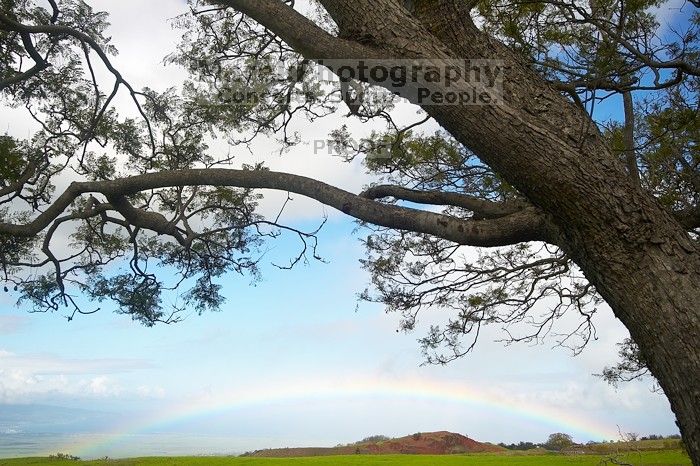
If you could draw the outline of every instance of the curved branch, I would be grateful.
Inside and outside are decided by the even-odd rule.
[[[0,187],[0,197],[2,197],[12,193],[19,193],[27,182],[32,178],[36,172],[36,166],[33,162],[29,162],[25,170],[16,181],[11,183],[4,187]]]
[[[124,85],[128,91],[136,107],[146,124],[152,149],[155,150],[155,142],[150,121],[147,117],[137,97],[139,95],[144,96],[142,92],[137,92],[113,64],[100,44],[91,36],[77,29],[67,26],[53,24],[45,25],[28,25],[20,23],[0,12],[0,29],[19,32],[22,38],[26,49],[37,65],[22,75],[14,78],[17,82],[12,81],[11,85],[29,78],[50,66],[38,53],[31,42],[30,38],[31,34],[44,34],[56,36],[66,35],[72,37],[91,49],[96,53],[107,69],[115,78],[114,90],[106,102],[97,118],[100,119],[106,110],[109,103],[115,95],[120,85]],[[58,17],[55,8],[53,19]],[[4,89],[0,85],[0,90]]]
[[[660,61],[644,54],[631,43],[610,29],[604,22],[594,18],[589,15],[585,15],[584,19],[598,28],[609,38],[623,47],[640,62],[651,68],[660,69],[676,69],[690,75],[696,76],[700,76],[700,68],[691,63],[679,59],[675,59],[664,61]]]
[[[157,231],[166,232],[153,212],[142,211],[119,202],[121,198],[144,191],[170,187],[199,186],[223,186],[243,188],[283,190],[310,197],[362,221],[390,228],[429,234],[463,245],[494,247],[532,241],[543,241],[556,244],[556,232],[543,215],[527,212],[518,212],[501,218],[486,220],[467,220],[441,214],[379,203],[307,177],[263,170],[193,169],[187,170],[159,172],[108,181],[74,182],[66,190],[50,207],[29,224],[0,223],[0,233],[24,237],[34,236],[43,230],[82,194],[97,193],[105,195],[110,201],[121,205],[122,215],[126,214],[136,222],[154,222],[159,224]]]
[[[38,53],[31,40],[31,35],[26,32],[21,32],[20,35],[24,46],[27,52],[34,61],[34,66],[27,70],[0,82],[0,91],[15,84],[17,84],[29,79],[37,75],[42,71],[48,68],[51,65]],[[0,24],[4,23],[4,15],[0,14]]]
[[[514,202],[502,203],[494,202],[463,194],[453,192],[431,191],[420,191],[393,185],[378,185],[366,190],[359,196],[374,200],[389,197],[421,204],[438,205],[460,207],[473,212],[478,219],[490,219],[504,217],[522,211],[525,206]]]
[[[29,40],[29,35],[34,34],[67,35],[89,45],[100,57],[110,72],[122,80],[121,75],[118,71],[112,64],[107,55],[99,44],[92,37],[85,33],[71,27],[60,25],[28,25],[20,23],[12,19],[0,12],[0,24],[4,25],[3,30],[16,31],[20,33],[27,51],[37,63],[44,60],[36,51]]]

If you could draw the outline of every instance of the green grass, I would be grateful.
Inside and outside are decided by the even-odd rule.
[[[43,458],[31,458],[4,460],[0,459],[0,466],[178,466],[219,466],[223,465],[238,466],[364,466],[368,465],[391,466],[487,466],[493,465],[534,466],[574,465],[579,466],[603,466],[606,456],[590,455],[569,456],[554,454],[514,454],[486,454],[435,456],[420,455],[342,456],[304,458],[251,458],[217,457],[170,458],[166,457],[142,458],[118,460],[68,461]],[[666,451],[648,451],[636,453],[627,453],[617,456],[617,460],[641,466],[646,465],[651,466],[692,465],[689,459],[680,449]]]

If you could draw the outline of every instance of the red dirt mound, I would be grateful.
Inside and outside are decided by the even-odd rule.
[[[444,431],[429,433],[418,433],[404,437],[374,442],[361,442],[354,444],[329,448],[292,448],[260,450],[246,454],[246,456],[267,457],[298,457],[367,454],[379,455],[384,454],[430,454],[434,455],[468,453],[491,452],[498,452],[504,449],[499,446],[478,442],[463,435]]]

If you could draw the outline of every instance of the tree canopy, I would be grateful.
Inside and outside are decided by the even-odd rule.
[[[605,300],[631,332],[630,351],[642,365],[615,367],[618,381],[649,368],[670,399],[685,435],[700,439],[699,315],[696,298],[700,273],[700,202],[698,4],[692,1],[671,11],[668,3],[648,0],[499,2],[448,0],[322,0],[299,4],[289,0],[190,0],[190,12],[172,21],[185,35],[167,60],[188,70],[189,80],[163,93],[128,81],[113,64],[108,17],[81,0],[0,0],[0,97],[5,105],[28,112],[39,128],[31,137],[0,136],[0,258],[5,286],[36,311],[64,311],[71,317],[96,311],[83,306],[77,296],[116,303],[116,309],[147,325],[176,321],[182,308],[205,312],[223,304],[221,277],[231,271],[257,277],[261,246],[284,233],[299,237],[301,249],[285,268],[316,257],[316,231],[303,231],[257,213],[262,187],[311,197],[359,220],[369,230],[364,241],[371,284],[362,296],[402,315],[402,328],[412,330],[422,312],[431,309],[449,310],[449,317],[420,340],[428,362],[446,363],[471,351],[484,324],[503,327],[505,342],[538,341],[547,336],[579,352],[594,335],[596,307]],[[236,154],[258,138],[275,137],[282,151],[300,143],[292,122],[313,122],[333,115],[366,125],[366,135],[357,137],[342,123],[327,138],[349,161],[360,157],[377,182],[357,195],[299,175],[269,171],[264,165],[232,167]],[[503,71],[492,103],[424,102],[412,122],[404,118],[421,84],[433,95],[467,96],[483,90],[484,83],[430,81],[428,65],[446,72]],[[401,80],[346,78],[344,68],[360,77],[365,61],[404,70]],[[129,97],[138,117],[122,117],[113,103],[121,92]],[[182,304],[171,309],[163,303],[163,293],[178,288]],[[231,148],[225,155],[210,149],[214,139],[224,139]],[[335,83],[322,78],[327,69],[340,75]],[[98,69],[111,75],[111,84],[98,79]],[[607,119],[595,110],[618,107]],[[700,443],[689,445],[699,465]],[[163,270],[176,271],[177,278],[167,282]],[[565,314],[571,327],[556,326]],[[55,239],[69,234],[68,247]]]
[[[574,444],[571,435],[564,433],[554,433],[549,435],[548,440],[543,444],[544,448],[551,450],[560,451]]]

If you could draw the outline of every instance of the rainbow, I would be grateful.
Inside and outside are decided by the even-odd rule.
[[[340,381],[319,380],[293,384],[281,384],[272,388],[254,388],[190,399],[169,407],[149,417],[121,426],[109,435],[71,447],[77,456],[94,456],[101,450],[135,435],[162,431],[171,426],[239,409],[299,401],[318,401],[384,399],[416,401],[426,401],[438,404],[449,404],[454,403],[490,409],[536,425],[574,434],[575,439],[586,440],[599,440],[617,438],[618,432],[616,426],[605,425],[587,417],[577,416],[565,411],[548,406],[524,403],[482,390],[477,390],[463,383],[438,382],[415,378],[390,380],[374,379]]]

